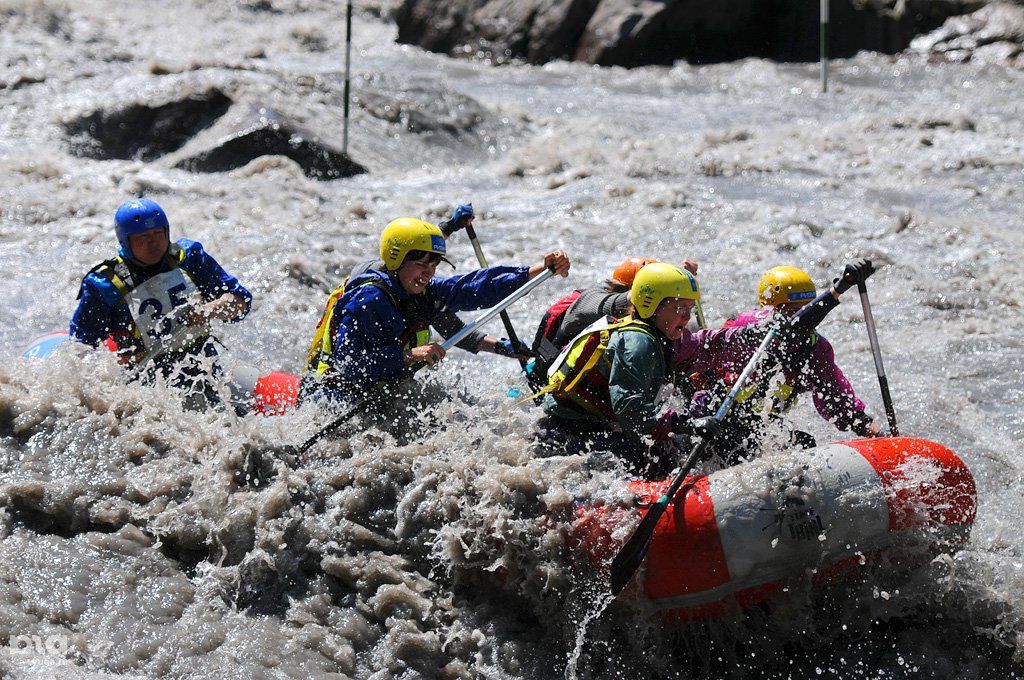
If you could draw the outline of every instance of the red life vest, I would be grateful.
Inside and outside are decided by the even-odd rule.
[[[574,290],[551,305],[542,317],[537,333],[532,345],[532,349],[543,356],[542,350],[545,340],[553,345],[568,310],[581,295],[581,290]],[[557,350],[563,349],[556,345]]]

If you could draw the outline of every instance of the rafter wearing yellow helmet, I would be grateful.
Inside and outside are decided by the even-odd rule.
[[[636,273],[629,296],[637,313],[619,321],[608,319],[597,322],[574,339],[551,366],[543,407],[548,415],[539,425],[539,445],[552,453],[592,448],[613,451],[637,474],[658,475],[667,473],[674,463],[667,449],[651,453],[647,443],[650,438],[664,445],[672,433],[712,433],[717,426],[715,419],[691,420],[687,415],[663,408],[661,401],[662,389],[672,375],[674,344],[684,332],[694,306],[700,297],[700,288],[694,275],[668,263],[648,263]]]
[[[548,267],[563,276],[568,274],[569,260],[563,251],[555,251],[546,255],[542,264],[516,267],[496,266],[444,278],[435,276],[437,264],[444,259],[447,249],[442,229],[417,218],[403,217],[392,221],[382,230],[379,252],[383,265],[381,269],[368,268],[346,282],[331,295],[317,328],[309,355],[302,393],[306,396],[346,401],[377,385],[395,380],[406,366],[424,363],[432,366],[445,357],[445,350],[440,344],[430,341],[430,329],[443,313],[475,310],[493,306]]]
[[[411,253],[414,260],[423,258],[430,255],[436,256],[434,262],[447,261],[444,257],[447,251],[445,238],[440,228],[423,220],[407,217],[402,217],[390,222],[382,232],[379,252],[387,271],[397,271]]]
[[[693,413],[711,413],[755,351],[760,338],[759,330],[781,325],[783,331],[773,349],[775,368],[755,374],[737,403],[715,444],[717,452],[730,463],[741,457],[761,454],[760,443],[773,422],[780,427],[785,413],[802,393],[809,393],[820,415],[841,430],[851,430],[860,436],[876,436],[880,430],[836,363],[833,349],[827,339],[814,329],[839,304],[840,294],[875,271],[867,260],[846,265],[843,273],[826,293],[819,296],[810,275],[796,267],[780,266],[768,269],[757,284],[759,308],[740,314],[723,328],[700,332],[678,344],[676,369],[690,375],[692,384],[702,392],[690,404]],[[792,430],[792,444],[814,446],[814,437],[804,432]],[[798,309],[812,302],[814,307],[806,310],[795,324],[786,323]],[[702,410],[698,403],[708,405]]]

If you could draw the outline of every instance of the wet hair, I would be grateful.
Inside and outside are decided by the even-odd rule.
[[[630,287],[623,284],[613,279],[606,279],[603,285],[604,290],[609,293],[621,293],[630,291]]]

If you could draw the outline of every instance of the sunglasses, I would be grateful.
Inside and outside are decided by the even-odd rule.
[[[419,263],[431,264],[435,265],[442,261],[443,255],[438,253],[418,250],[410,250],[406,257],[407,260]]]

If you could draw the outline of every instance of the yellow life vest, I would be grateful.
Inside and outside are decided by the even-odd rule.
[[[334,324],[335,310],[338,302],[345,293],[350,278],[346,277],[342,284],[329,294],[325,309],[316,327],[310,349],[307,355],[306,372],[314,371],[317,377],[322,377],[330,368],[333,357],[333,338],[336,329]],[[357,284],[356,288],[368,285],[372,286],[384,293],[396,308],[407,324],[406,330],[398,340],[404,350],[428,344],[430,340],[429,325],[426,320],[414,318],[408,306],[400,304],[386,283],[378,279],[369,279]]]
[[[661,344],[651,326],[644,321],[627,317],[618,322],[607,317],[592,324],[573,339],[555,360],[548,372],[548,384],[534,396],[550,393],[557,401],[570,404],[580,410],[605,422],[614,422],[616,418],[611,402],[607,377],[597,368],[603,364],[610,371],[610,363],[606,353],[612,333],[619,331],[634,331],[644,333]]]

